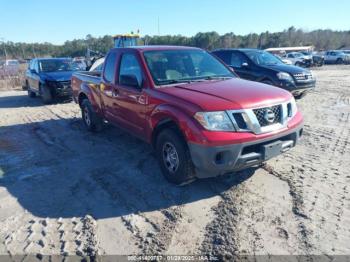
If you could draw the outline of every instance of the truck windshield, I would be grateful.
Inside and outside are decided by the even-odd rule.
[[[143,53],[149,70],[155,83],[158,85],[163,85],[181,82],[199,81],[223,78],[231,78],[236,76],[214,57],[202,50],[161,50],[157,51],[147,51]]]
[[[255,64],[260,65],[275,65],[284,64],[280,59],[273,55],[265,51],[261,51],[257,50],[252,51],[248,50],[250,51],[244,51],[244,52]]]
[[[46,60],[40,60],[39,62],[40,72],[47,72],[66,71],[75,71],[80,69],[76,67],[78,66],[74,66],[71,60],[55,59],[50,59]]]

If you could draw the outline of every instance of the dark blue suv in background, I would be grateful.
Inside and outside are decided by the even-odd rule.
[[[27,71],[26,72],[26,76],[25,85],[28,91],[28,95],[31,97],[35,97],[37,95],[41,96],[43,102],[47,104],[52,102],[55,98],[64,96],[67,97],[72,97],[71,81],[71,77],[74,71],[77,71],[78,69],[72,62],[72,60],[68,58],[41,58],[31,60]]]
[[[306,94],[311,89],[315,87],[316,80],[309,70],[299,67],[285,64],[277,57],[265,51],[256,49],[222,49],[211,52],[219,58],[236,72],[241,78],[253,81],[256,81],[279,87],[290,91],[296,98],[300,98]]]

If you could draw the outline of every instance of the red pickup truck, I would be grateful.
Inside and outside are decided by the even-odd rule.
[[[73,98],[81,106],[83,120],[88,130],[98,131],[106,121],[121,127],[154,146],[162,172],[169,181],[179,184],[198,178],[210,177],[229,173],[259,164],[294,147],[302,133],[303,119],[296,106],[295,100],[289,92],[269,85],[239,79],[233,71],[209,53],[201,49],[188,47],[158,46],[141,46],[130,48],[113,48],[107,55],[102,73],[96,72],[81,72],[73,74],[72,80]]]

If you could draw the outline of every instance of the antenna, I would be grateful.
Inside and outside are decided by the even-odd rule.
[[[158,36],[160,36],[160,20],[158,15]]]

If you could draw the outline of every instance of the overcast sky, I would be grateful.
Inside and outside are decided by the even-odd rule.
[[[71,40],[75,38],[83,38],[88,34],[95,36],[109,35],[139,30],[141,35],[158,35],[158,19],[159,21],[159,34],[179,34],[191,36],[199,32],[216,31],[221,34],[232,31],[236,34],[259,33],[266,31],[274,32],[284,30],[291,26],[308,30],[319,29],[350,30],[350,1],[342,0],[332,1],[318,0],[287,0],[283,1],[265,0],[238,1],[232,0],[143,0],[101,0],[97,1],[83,0],[61,0],[57,1],[41,0],[0,0],[1,11],[0,20],[0,40],[19,42],[49,42],[61,45],[65,40]]]

